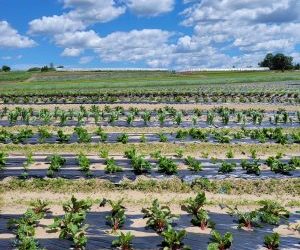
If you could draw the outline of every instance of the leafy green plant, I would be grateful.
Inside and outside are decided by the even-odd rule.
[[[169,175],[176,174],[178,170],[178,168],[175,162],[174,163],[172,159],[169,159],[163,156],[161,156],[158,161],[158,168],[159,172],[161,172]]]
[[[133,238],[134,240],[134,236],[129,232],[125,233],[121,232],[116,240],[113,241],[112,244],[113,247],[118,247],[122,250],[133,250],[132,243]]]
[[[182,158],[183,156],[184,150],[180,148],[178,149],[176,149],[175,153],[176,151],[176,157],[178,158]]]
[[[101,151],[100,149],[99,155],[101,158],[106,159],[107,159],[109,155],[109,151],[106,149],[102,149]]]
[[[270,168],[272,172],[288,175],[290,174],[290,171],[296,170],[296,166],[292,164],[287,164],[280,161],[280,157],[269,157],[266,161],[266,163]]]
[[[263,223],[265,223],[273,225],[278,225],[281,219],[287,219],[289,216],[289,212],[282,206],[276,202],[274,201],[266,200],[262,200],[264,201],[259,201],[259,203],[262,207],[256,211],[259,213],[260,219]]]
[[[90,170],[90,163],[91,165],[89,158],[88,160],[87,156],[82,153],[81,152],[78,156],[77,160],[79,165],[80,171],[85,172],[87,176],[91,176],[92,174]]]
[[[163,249],[166,250],[189,250],[192,248],[190,248],[183,243],[183,240],[186,236],[186,231],[184,230],[177,231],[172,228],[173,227],[169,225],[165,231],[160,235],[162,235],[164,239],[161,245],[162,245]]]
[[[202,170],[202,167],[201,162],[200,162],[193,157],[189,156],[186,158],[185,159],[185,165],[186,163],[188,165],[188,169],[191,171],[198,172]]]
[[[184,202],[186,203],[180,207],[182,210],[187,212],[193,215],[196,215],[198,212],[204,205],[206,201],[206,197],[204,192],[199,192],[196,196],[195,198],[190,198]]]
[[[294,168],[300,168],[300,157],[293,157],[289,160],[288,164],[294,166]]]
[[[152,206],[148,208],[144,208],[142,209],[142,213],[144,213],[144,219],[146,218],[148,219],[146,223],[147,227],[151,228],[157,232],[158,233],[162,233],[168,226],[170,224],[177,218],[173,213],[172,215],[170,208],[167,206],[160,206],[160,205],[157,199],[156,199],[152,202]]]
[[[125,157],[129,159],[132,159],[137,156],[137,153],[136,148],[132,147],[133,148],[130,148],[124,152]]]
[[[50,160],[50,165],[47,172],[47,176],[52,177],[53,177],[54,173],[59,171],[62,166],[65,165],[66,161],[67,160],[62,157],[58,155],[53,155],[47,159]]]
[[[41,210],[35,208],[41,208],[37,206],[36,205],[33,209],[29,208],[24,214],[24,215],[17,219],[10,219],[8,222],[8,228],[13,229],[16,234],[16,238],[13,243],[13,244],[17,249],[24,250],[30,249],[34,250],[38,250],[41,249],[38,242],[35,238],[34,240],[35,231],[35,227],[38,221],[43,218],[47,210],[43,205]],[[34,212],[37,211],[38,213]]]
[[[3,171],[5,167],[7,160],[8,154],[6,152],[0,151],[0,171]]]
[[[91,137],[88,133],[87,130],[81,127],[76,127],[74,130],[77,135],[78,139],[78,142],[81,143],[87,143],[91,142]]]
[[[46,140],[47,139],[51,138],[52,134],[46,129],[44,128],[40,128],[38,129],[39,137],[39,143],[44,143]]]
[[[85,212],[91,209],[92,203],[90,200],[79,200],[73,195],[70,200],[64,203],[63,206],[63,210],[68,213],[76,213]]]
[[[125,212],[125,207],[121,204],[123,203],[123,199],[115,201],[109,200],[104,199],[101,203],[100,206],[105,206],[107,202],[108,203],[109,203],[112,209],[111,210],[111,214],[108,216],[106,216],[106,223],[110,226],[112,227],[112,231],[115,232],[121,228],[124,224],[126,219]]]
[[[87,200],[79,200],[72,196],[71,200],[63,204],[63,209],[65,213],[63,217],[55,217],[53,224],[50,225],[49,228],[55,231],[59,231],[59,239],[72,239],[75,249],[81,250],[85,249],[87,241],[87,237],[85,235],[85,230],[87,229],[87,225],[85,223],[86,216],[86,212],[89,211],[92,205],[91,201]]]
[[[203,209],[199,209],[201,210],[198,210],[197,214],[193,215],[191,222],[194,226],[198,226],[203,230],[205,230],[207,228],[214,228],[215,224],[210,218],[207,211]]]
[[[48,206],[49,206],[49,202],[41,200],[42,199],[37,199],[39,200],[36,200],[30,203],[31,207],[34,212],[38,217],[43,218],[50,210]]]
[[[70,137],[72,136],[65,134],[64,133],[62,130],[58,130],[57,132],[58,140],[57,138],[58,142],[63,143],[68,143],[70,141]]]
[[[264,245],[267,249],[272,250],[278,250],[280,245],[280,235],[277,233],[273,233],[269,235],[266,235],[264,238]]]
[[[123,144],[127,144],[129,140],[129,136],[125,133],[121,134],[121,135],[117,137],[117,141],[122,143]]]
[[[229,173],[234,171],[236,167],[236,163],[224,162],[226,161],[222,162],[221,166],[218,171],[220,173]]]
[[[26,157],[25,162],[23,164],[24,169],[27,171],[28,167],[34,163],[33,155],[31,152],[27,154]]]
[[[261,171],[260,168],[259,160],[255,160],[252,162],[248,161],[244,159],[241,162],[242,169],[246,170],[246,173],[249,174],[254,174],[258,176],[258,174],[259,176]]]
[[[131,164],[136,175],[137,174],[141,174],[150,172],[152,167],[150,162],[145,159],[144,156],[140,155],[138,156],[134,156],[131,160]]]
[[[186,138],[187,138],[188,134],[189,135],[188,131],[184,130],[178,130],[176,134],[176,138],[182,140]]]
[[[230,249],[231,246],[233,241],[233,236],[232,234],[228,232],[223,235],[225,236],[223,236],[218,232],[214,230],[211,233],[211,239],[210,237],[211,244],[210,242],[207,249],[210,250],[225,250]]]
[[[226,156],[229,160],[230,159],[234,158],[234,155],[232,149],[230,149],[226,154]]]
[[[150,153],[150,156],[155,159],[158,159],[162,157],[161,152],[162,151],[158,150],[157,151]]]
[[[159,141],[162,142],[167,142],[168,141],[168,137],[163,133],[159,133],[158,135],[159,137]]]
[[[107,157],[106,162],[105,172],[111,174],[119,172],[121,172],[124,170],[119,166],[117,166],[115,161],[114,158],[110,158],[109,160]]]
[[[96,132],[96,136],[97,134],[100,138],[101,143],[102,142],[106,142],[108,138],[107,132],[106,134],[103,129],[100,127],[99,127]]]
[[[254,227],[259,227],[261,226],[260,221],[260,217],[258,212],[257,211],[243,212],[240,211],[236,208],[238,207],[232,208],[228,206],[229,210],[229,214],[237,219],[238,227],[239,228],[246,228],[250,230],[251,229]]]

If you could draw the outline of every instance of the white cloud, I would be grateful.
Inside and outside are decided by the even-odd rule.
[[[212,55],[206,52],[208,60],[216,61],[210,58],[227,57],[226,62],[220,61],[216,66],[221,66],[231,64],[245,64],[255,66],[260,59],[268,52],[274,52],[281,51],[287,53],[291,53],[295,50],[295,46],[300,42],[300,1],[294,0],[283,0],[279,1],[267,0],[263,1],[259,0],[245,0],[241,1],[229,0],[222,1],[216,0],[202,0],[201,2],[197,1],[184,1],[189,6],[181,13],[184,19],[182,25],[193,27],[194,31],[193,35],[180,38],[178,42],[177,51],[188,54],[192,52],[198,52],[203,48],[214,48]],[[230,56],[230,50],[240,51],[241,56]],[[186,60],[187,64],[194,65],[194,59]],[[199,59],[199,65],[203,63]],[[181,55],[183,59],[186,57]]]
[[[83,49],[73,48],[65,48],[61,55],[67,57],[76,57],[80,55],[84,50]]]
[[[63,48],[62,56],[81,56],[85,50],[93,51],[99,59],[106,62],[117,62],[132,63],[143,62],[152,67],[164,67],[171,66],[177,68],[200,67],[209,67],[256,66],[266,53],[279,51],[293,55],[296,59],[300,57],[295,50],[295,46],[300,43],[300,0],[282,0],[278,1],[268,0],[244,0],[240,1],[232,0],[183,0],[186,9],[180,14],[182,20],[181,25],[193,28],[192,34],[176,34],[179,38],[176,40],[173,32],[166,31],[159,29],[151,29],[133,30],[125,32],[116,32],[103,36],[92,30],[92,25],[111,21],[125,13],[128,9],[138,16],[153,17],[173,10],[176,1],[172,0],[104,0],[100,1],[90,0],[61,0],[63,4],[65,13],[59,16],[45,17],[34,20],[30,23],[30,32],[34,34],[45,34],[50,36],[56,45]],[[88,63],[94,58],[83,56],[79,59],[79,63]]]
[[[87,64],[91,62],[94,58],[93,56],[84,56],[86,57],[81,57],[79,61],[79,64]]]
[[[156,58],[164,54],[168,55],[170,51],[170,47],[168,44],[168,40],[171,35],[171,33],[157,29],[146,29],[142,30],[133,30],[129,32],[115,32],[107,36],[102,38],[99,45],[94,51],[99,54],[101,59],[108,62],[117,61],[122,61],[137,62],[142,60],[151,61]]]
[[[16,30],[10,26],[8,22],[4,21],[0,21],[0,48],[27,48],[35,46],[36,44],[33,40],[25,36],[20,35],[17,30]]]
[[[119,6],[112,0],[90,1],[92,0],[62,0],[65,8],[71,8],[71,10],[61,15],[56,15],[48,17],[43,17],[39,19],[32,20],[29,24],[30,28],[28,33],[35,34],[48,34],[50,35],[67,32],[72,32],[86,29],[90,25],[97,23],[103,23],[108,22],[118,17],[124,13],[126,9],[124,6]]]
[[[98,35],[97,33],[92,30],[88,30],[90,31],[84,31],[68,32],[60,34],[54,35],[54,39],[57,45],[64,47],[70,47],[79,49],[90,48],[94,48],[99,46],[101,41],[101,39]]]
[[[163,13],[169,12],[173,10],[175,4],[175,0],[129,0],[128,2],[128,6],[135,14],[143,16],[155,16],[159,15]]]
[[[85,26],[81,20],[76,20],[70,19],[67,15],[63,15],[59,16],[55,15],[50,17],[45,17],[45,16],[40,19],[36,19],[31,21],[29,24],[30,27],[29,32],[31,34],[52,34],[68,32],[72,32],[77,30],[81,30],[85,28]]]

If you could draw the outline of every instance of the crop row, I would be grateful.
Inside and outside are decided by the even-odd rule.
[[[184,164],[191,173],[197,173],[204,170],[202,163],[202,161],[191,156],[183,157],[183,150],[177,150],[176,159],[161,155],[159,151],[152,153],[149,158],[137,152],[135,148],[132,148],[124,152],[124,157],[129,160],[128,164],[136,175],[151,173],[152,169],[156,168],[159,173],[170,175],[177,174],[179,170],[179,164]],[[300,157],[294,157],[287,160],[282,159],[282,154],[270,157],[265,160],[261,160],[256,157],[255,151],[252,151],[252,159],[242,159],[239,163],[234,160],[220,160],[213,158],[210,160],[212,164],[219,164],[218,174],[227,174],[235,171],[238,166],[245,171],[246,174],[253,174],[259,176],[262,170],[261,166],[263,164],[269,167],[272,172],[286,175],[290,175],[290,172],[300,168]],[[39,162],[43,161],[48,166],[47,175],[49,177],[54,177],[55,173],[58,173],[67,163],[67,159],[62,156],[56,154],[39,160]],[[84,173],[89,177],[93,176],[91,164],[95,159],[89,159],[86,154],[81,153],[74,159],[68,158],[73,167],[77,164],[79,170]],[[99,155],[103,160],[105,166],[104,171],[108,174],[113,174],[124,171],[124,170],[122,165],[118,165],[114,157],[109,157],[109,151],[101,150]],[[36,161],[33,154],[29,152],[22,164],[23,168],[23,172],[20,177],[24,178],[28,178],[28,172],[35,162]],[[8,155],[4,152],[0,152],[0,170],[5,170],[8,163]],[[234,154],[231,150],[227,154],[228,159],[233,158]],[[8,164],[14,167],[15,162]],[[38,170],[42,170],[41,166]],[[267,170],[264,166],[264,171]]]
[[[107,143],[124,143],[122,144],[133,143],[160,142],[198,142],[215,142],[219,143],[258,142],[262,143],[271,142],[283,144],[294,143],[300,143],[300,131],[290,132],[292,133],[285,132],[280,128],[246,129],[242,129],[235,131],[228,129],[200,129],[192,128],[188,130],[180,129],[175,133],[171,133],[145,134],[110,133],[106,133],[100,126],[94,133],[89,133],[88,130],[82,127],[75,127],[73,134],[66,133],[62,130],[58,130],[56,134],[51,133],[47,128],[41,127],[36,135],[31,129],[26,128],[12,133],[4,129],[0,130],[0,143],[28,144],[47,143]]]
[[[127,112],[121,107],[112,108],[107,106],[102,110],[98,107],[94,105],[89,110],[81,105],[79,110],[70,109],[64,110],[57,107],[52,111],[48,109],[42,109],[37,111],[32,108],[27,108],[17,107],[11,110],[5,107],[0,111],[0,119],[3,121],[7,120],[9,125],[22,124],[30,125],[31,124],[41,124],[46,125],[56,123],[61,126],[65,126],[70,122],[76,122],[77,125],[83,125],[91,120],[96,124],[101,125],[105,124],[114,125],[120,121],[126,126],[133,126],[135,121],[144,126],[148,126],[154,122],[158,122],[161,127],[167,124],[179,126],[184,122],[189,121],[191,126],[196,126],[203,122],[210,126],[219,123],[226,126],[231,122],[242,125],[250,122],[255,125],[261,125],[263,121],[267,119],[269,123],[274,125],[283,124],[300,123],[300,112],[288,112],[284,110],[278,110],[278,112],[265,114],[263,110],[258,110],[250,109],[237,112],[235,109],[230,109],[221,107],[208,111],[204,111],[200,109],[195,109],[191,111],[177,110],[171,107],[167,107],[156,110],[140,110],[136,108],[130,108]]]
[[[93,201],[88,199],[84,200],[78,200],[73,195],[71,199],[63,204],[63,214],[60,216],[51,216],[51,211],[47,202],[40,200],[34,201],[23,215],[18,218],[9,220],[8,227],[16,236],[13,246],[17,249],[34,249],[42,249],[41,245],[35,238],[36,229],[39,225],[40,220],[51,217],[52,223],[47,228],[49,233],[58,232],[60,240],[69,240],[73,249],[81,250],[86,249],[89,239],[87,235],[88,226],[87,221],[87,217],[93,206]],[[151,206],[142,208],[141,212],[146,223],[146,229],[151,230],[163,239],[159,249],[168,250],[185,250],[192,249],[185,242],[187,230],[175,230],[176,223],[181,217],[173,213],[169,206],[161,205],[158,200],[153,200]],[[218,227],[218,222],[213,221],[209,211],[204,208],[207,201],[206,196],[204,192],[200,192],[194,197],[187,199],[180,209],[185,212],[190,219],[190,225],[198,228],[200,233],[210,230],[211,236],[207,246],[207,250],[226,250],[232,248],[234,237],[231,232],[226,232],[223,236],[214,228]],[[264,200],[259,203],[260,207],[254,210],[243,212],[237,209],[226,206],[227,213],[232,217],[234,222],[240,230],[245,230],[250,236],[253,229],[269,226],[278,226],[283,222],[287,221],[290,216],[290,212],[278,203],[274,201]],[[110,207],[104,223],[112,229],[108,234],[118,235],[111,243],[113,249],[130,250],[134,250],[133,240],[135,236],[129,231],[126,233],[120,231],[124,226],[127,219],[126,209],[123,199],[115,201],[103,198],[97,207]],[[279,248],[280,242],[280,235],[276,233],[265,235],[263,245],[270,250],[275,250]],[[293,230],[300,230],[296,226]],[[99,217],[98,221],[103,221]],[[150,241],[147,245],[151,245]]]
[[[166,92],[160,91],[147,93],[147,91],[130,93],[114,91],[116,92],[100,93],[92,93],[88,95],[81,95],[77,93],[71,94],[53,94],[45,95],[41,94],[31,95],[0,95],[0,103],[11,104],[17,104],[54,103],[100,103],[136,102],[181,103],[224,103],[228,102],[251,103],[286,103],[297,104],[300,102],[299,93],[273,92],[275,93],[259,92],[248,92],[224,91],[216,92],[212,91],[204,92],[187,92],[183,91],[175,92]]]

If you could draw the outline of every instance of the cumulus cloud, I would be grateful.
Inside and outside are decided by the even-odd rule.
[[[83,0],[62,0],[64,4],[64,7],[70,9],[69,11],[61,15],[56,15],[48,17],[43,17],[38,19],[32,20],[29,24],[30,28],[28,33],[35,34],[54,34],[67,32],[71,32],[85,29],[90,25],[96,23],[103,23],[108,22],[116,18],[124,13],[126,9],[124,6],[120,6],[113,0],[103,0],[99,1]]]
[[[84,23],[80,20],[71,19],[68,15],[63,15],[59,16],[55,15],[50,17],[45,17],[45,16],[39,19],[32,20],[29,24],[30,30],[29,28],[29,33],[32,34],[55,34],[59,33],[70,32],[84,29],[85,27]]]
[[[54,36],[54,39],[57,45],[64,47],[70,47],[80,49],[89,48],[93,48],[99,46],[101,39],[95,31],[91,30],[87,31],[83,31],[69,32],[58,34]]]
[[[175,0],[129,0],[128,3],[128,7],[136,14],[142,16],[155,16],[159,15],[163,13],[169,12],[173,10],[175,4]]]
[[[81,57],[79,61],[79,64],[87,64],[91,62],[94,58],[93,56],[83,56],[85,57]]]
[[[244,61],[247,65],[251,65],[255,66],[260,59],[268,52],[282,51],[288,53],[295,51],[295,47],[300,41],[300,2],[296,0],[283,0],[279,1],[267,0],[263,1],[257,0],[245,0],[241,1],[229,0],[222,1],[216,0],[206,0],[198,1],[184,0],[187,6],[181,14],[183,18],[182,25],[192,27],[194,31],[191,36],[184,36],[179,39],[177,46],[177,52],[186,54],[199,53],[205,46],[210,53],[202,54],[208,60],[216,62],[216,66],[224,66],[230,64],[234,65],[236,64],[241,65]],[[186,65],[194,65],[194,54],[191,58],[186,60]],[[230,50],[239,51],[240,56],[230,56]],[[219,63],[213,58],[226,59],[226,62],[220,60]],[[198,65],[207,65],[200,60]],[[186,57],[182,54],[180,61]]]
[[[99,54],[101,59],[108,62],[117,61],[126,61],[135,62],[145,60],[148,62],[158,57],[162,54],[169,55],[170,51],[170,47],[168,44],[168,40],[172,33],[158,29],[145,29],[143,30],[133,30],[129,32],[115,32],[107,36],[102,38],[98,47],[94,51]]]
[[[80,55],[82,53],[83,53],[84,50],[79,48],[65,48],[61,55],[65,57],[76,57]]]
[[[128,10],[139,16],[154,17],[174,10],[175,0],[104,0],[100,1],[88,0],[62,0],[65,13],[59,16],[43,17],[30,22],[30,34],[48,34],[56,45],[63,48],[62,56],[82,56],[79,62],[84,63],[90,61],[83,54],[86,49],[95,53],[97,57],[106,62],[143,62],[152,67],[162,67],[171,66],[177,68],[200,67],[224,67],[257,65],[267,52],[275,52],[279,51],[295,55],[296,60],[300,53],[296,53],[295,46],[300,43],[300,0],[282,0],[278,1],[268,0],[244,0],[240,1],[232,0],[183,0],[184,10],[179,14],[182,19],[181,25],[193,30],[192,34],[177,33],[175,37],[173,32],[157,29],[149,29],[133,30],[125,32],[114,32],[103,37],[92,29],[93,24],[108,22],[117,18]]]
[[[11,27],[7,21],[0,21],[0,48],[27,48],[35,46],[36,44],[33,40],[25,36],[20,35],[17,30]]]

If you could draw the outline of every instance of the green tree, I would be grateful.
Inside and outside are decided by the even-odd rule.
[[[287,56],[281,53],[277,53],[276,55],[271,54],[273,53],[268,53],[265,57],[263,61],[259,63],[259,66],[262,67],[268,67],[272,70],[281,70],[281,71],[293,69],[294,68],[293,63],[293,57]]]
[[[7,72],[11,71],[11,68],[9,66],[5,65],[2,66],[2,71]]]

